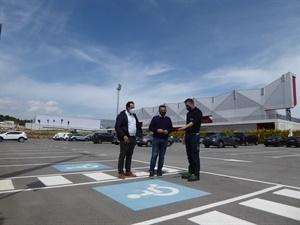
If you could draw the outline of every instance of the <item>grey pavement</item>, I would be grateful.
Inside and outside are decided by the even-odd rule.
[[[166,155],[163,178],[149,179],[148,172],[151,153],[151,147],[136,147],[133,156],[132,170],[138,177],[121,180],[117,179],[117,165],[119,146],[110,143],[96,144],[89,142],[76,142],[45,140],[29,140],[23,143],[13,142],[0,142],[0,224],[11,225],[77,225],[112,224],[116,225],[139,224],[205,224],[234,224],[257,224],[300,225],[300,148],[254,146],[240,146],[236,149],[231,147],[221,148],[205,148],[201,144],[201,181],[191,182],[181,179],[181,173],[186,172],[187,162],[184,145],[177,143],[168,148]]]

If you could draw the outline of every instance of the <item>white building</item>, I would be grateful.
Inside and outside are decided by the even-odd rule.
[[[201,109],[203,113],[203,121],[202,130],[220,130],[224,129],[253,130],[265,128],[266,129],[287,129],[296,130],[300,129],[300,119],[291,118],[290,109],[295,107],[297,103],[296,82],[296,75],[290,72],[288,72],[267,86],[258,89],[248,90],[234,90],[231,92],[215,96],[203,98],[194,98],[194,101],[197,107]],[[185,124],[186,120],[186,111],[184,102],[178,103],[166,103],[167,109],[167,114],[171,119],[175,128]],[[137,110],[137,116],[143,124],[143,127],[148,127],[153,116],[157,115],[159,106],[153,107],[145,107]],[[280,115],[275,111],[279,109],[286,109],[286,116]]]

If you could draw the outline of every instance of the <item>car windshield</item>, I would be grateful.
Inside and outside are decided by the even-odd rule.
[[[217,133],[209,132],[211,133],[208,133],[204,136],[211,136],[216,134]]]

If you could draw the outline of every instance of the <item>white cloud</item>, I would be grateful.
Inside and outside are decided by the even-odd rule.
[[[43,102],[39,101],[30,100],[28,103],[28,112],[33,112],[37,114],[60,114],[63,112],[59,107],[58,103],[54,101]]]
[[[3,97],[1,98],[0,99],[0,105],[2,110],[1,111],[4,109],[9,110],[18,110],[22,108],[22,103],[20,101],[13,99],[9,97]]]

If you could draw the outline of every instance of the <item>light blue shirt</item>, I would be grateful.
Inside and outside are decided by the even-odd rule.
[[[126,114],[128,119],[128,127],[129,135],[132,136],[136,136],[136,121],[135,117],[126,110]]]

